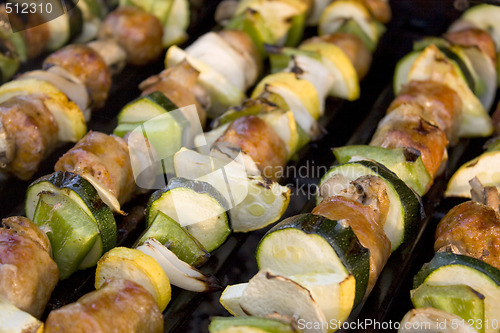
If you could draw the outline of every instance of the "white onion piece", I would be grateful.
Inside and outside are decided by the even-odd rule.
[[[171,284],[183,289],[196,292],[210,292],[222,289],[221,285],[215,276],[204,274],[192,266],[179,259],[173,252],[156,240],[152,238],[150,238],[142,245],[136,248],[140,251],[154,258],[160,265],[168,277]]]
[[[311,11],[307,19],[306,24],[309,26],[317,26],[319,23],[321,16],[323,12],[328,6],[332,1],[333,0],[314,0],[313,6]]]
[[[463,19],[459,19],[452,23],[450,27],[448,28],[448,32],[456,32],[472,28],[477,28],[477,27],[474,23]]]
[[[104,40],[99,40],[88,43],[87,46],[91,47],[95,51],[100,55],[108,66],[110,70],[113,75],[118,73],[122,71],[126,64],[127,55],[124,49],[120,46],[116,40],[112,39],[108,39]]]
[[[87,172],[83,171],[84,172],[79,172],[75,172],[91,183],[98,193],[99,196],[104,203],[114,212],[123,215],[127,215],[121,209],[120,204],[116,196],[97,179]]]
[[[402,320],[400,326],[399,333],[416,333],[424,331],[428,333],[472,333],[477,331],[468,324],[467,321],[456,315],[448,313],[444,311],[433,308],[420,308],[418,309],[414,309],[408,312]],[[455,326],[451,324],[455,322]]]
[[[462,47],[465,53],[469,59],[476,73],[485,85],[485,91],[478,97],[481,102],[486,110],[489,110],[491,107],[495,98],[496,91],[497,85],[497,72],[495,67],[488,56],[482,51],[476,47]]]
[[[324,115],[325,101],[327,96],[334,82],[334,78],[333,75],[327,67],[320,62],[307,56],[299,55],[295,56],[286,71],[292,71],[293,67],[301,69],[297,73],[296,71],[297,76],[302,79],[306,80],[313,84],[317,91],[320,103],[320,115]]]
[[[210,156],[221,160],[225,160],[227,164],[231,163],[233,161],[237,162],[243,166],[248,176],[260,176],[261,173],[256,163],[251,156],[246,153],[247,152],[242,151],[240,147],[236,145],[231,143],[223,142],[218,143],[216,142],[213,146],[210,151]]]
[[[89,109],[90,101],[90,97],[85,85],[82,82],[62,68],[58,66],[53,66],[46,71],[42,70],[37,70],[24,73],[17,79],[30,79],[32,78],[45,81],[53,85],[63,93],[79,107],[83,114],[86,122],[90,121],[91,113]]]
[[[245,77],[245,72],[247,69],[242,55],[236,51],[223,39],[216,32],[209,32],[197,39],[193,44],[186,48],[185,52],[195,58],[202,61],[223,76],[234,86],[241,90],[246,90]]]

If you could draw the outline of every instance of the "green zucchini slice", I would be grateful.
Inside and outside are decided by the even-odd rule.
[[[166,188],[154,192],[149,201],[146,211],[146,216],[147,226],[151,225],[159,211],[173,219],[203,245],[206,250],[210,252],[217,248],[224,242],[231,232],[229,225],[227,212],[228,208],[227,200],[209,183],[181,178],[172,178]]]
[[[333,273],[344,274],[346,278],[350,273],[354,276],[356,284],[354,306],[358,305],[364,297],[367,286],[370,266],[369,251],[361,245],[358,239],[350,227],[345,226],[341,221],[335,221],[311,214],[301,214],[284,220],[267,232],[258,245],[256,257],[259,269],[270,269],[287,277],[312,273]]]
[[[381,164],[373,161],[361,160],[335,166],[329,170],[321,180],[319,185],[320,187],[333,176],[339,174],[345,177],[349,181],[353,181],[362,176],[367,175],[375,175],[380,177],[386,183],[386,189],[390,202],[390,208],[384,226],[384,231],[391,242],[391,250],[395,251],[401,244],[415,233],[417,229],[417,225],[421,220],[424,214],[420,196],[417,194],[393,173],[386,168]],[[322,199],[318,192],[317,203],[321,202]]]
[[[424,195],[432,183],[432,179],[424,165],[421,156],[403,148],[393,148],[391,149],[373,146],[363,145],[352,145],[332,149],[334,154],[339,163],[346,163],[352,160],[366,159],[375,161],[381,164],[394,173],[404,182],[408,185],[420,195]]]
[[[446,286],[436,285],[431,285],[424,283],[417,288],[411,291],[411,297],[413,305],[417,308],[423,308],[430,307],[445,311],[459,316],[467,322],[477,324],[475,328],[480,332],[484,332],[484,327],[480,323],[485,323],[484,310],[484,296],[468,286],[463,284]]]
[[[193,266],[199,266],[206,262],[210,255],[198,241],[175,221],[159,210],[158,213],[149,227],[139,240],[137,245],[140,246],[149,238],[154,238],[172,251],[181,260]]]
[[[480,260],[467,256],[444,252],[440,252],[435,254],[434,258],[427,264],[423,266],[414,279],[414,288],[417,288],[424,283],[428,285],[437,286],[442,286],[465,285],[473,289],[477,292],[484,296],[484,303],[485,317],[483,323],[487,322],[491,323],[500,322],[500,304],[498,301],[500,298],[500,271],[494,267]],[[498,332],[498,326],[496,329],[491,325],[485,328],[485,333]],[[467,306],[469,305],[466,300],[463,305]],[[447,296],[453,298],[453,294]]]
[[[165,113],[165,112],[172,111],[179,108],[175,104],[162,93],[158,91],[155,91],[145,96],[137,98],[137,99],[127,104],[120,112],[118,116],[118,124],[127,123],[142,123]]]
[[[68,196],[60,192],[41,192],[39,198],[33,220],[47,235],[51,243],[53,251],[53,259],[58,265],[61,279],[66,279],[78,269],[81,267],[86,268],[96,264],[103,252],[102,242],[99,236],[99,231],[96,224],[88,214],[74,201]]]
[[[117,238],[117,231],[116,222],[110,209],[101,199],[97,191],[87,180],[76,174],[58,171],[50,175],[42,177],[35,181],[28,187],[26,196],[25,209],[26,216],[30,219],[34,218],[35,212],[39,199],[39,193],[61,193],[66,195],[78,205],[87,215],[93,219],[99,230],[103,245],[103,251],[106,252],[116,246]]]
[[[209,333],[235,333],[239,332],[256,333],[292,333],[299,332],[290,324],[277,319],[254,317],[212,317],[209,329]]]

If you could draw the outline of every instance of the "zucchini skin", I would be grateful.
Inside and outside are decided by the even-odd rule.
[[[359,161],[348,162],[332,167],[321,180],[319,186],[321,187],[334,173],[335,169],[345,167],[360,165],[371,171],[393,187],[397,194],[404,212],[404,232],[401,244],[414,238],[418,231],[419,224],[425,217],[425,212],[424,210],[421,196],[417,193],[394,173],[382,164],[373,160],[357,160]],[[396,247],[393,251],[397,250]]]
[[[393,172],[391,171],[382,164],[374,161],[366,160],[361,160],[355,162],[373,170],[377,172],[379,176],[388,181],[392,184],[401,199],[404,210],[405,229],[403,243],[411,239],[416,235],[419,229],[418,226],[418,222],[421,222],[425,217],[425,213],[421,196],[419,195]]]
[[[287,218],[275,226],[266,233],[261,241],[265,239],[265,237],[273,232],[290,228],[298,229],[308,234],[317,234],[326,240],[338,255],[347,271],[355,277],[356,283],[356,293],[353,308],[360,304],[364,298],[368,284],[370,265],[370,257],[369,250],[361,245],[357,237],[351,228],[337,227],[341,225],[338,221],[330,220],[322,216],[306,213]]]
[[[413,288],[416,289],[420,285],[425,282],[426,278],[434,271],[441,267],[451,265],[460,265],[469,267],[478,271],[486,275],[500,287],[500,270],[478,259],[464,255],[461,255],[448,252],[438,252],[429,263],[425,264],[424,265],[414,278],[413,283]]]
[[[162,195],[170,190],[177,188],[188,188],[198,193],[203,194],[208,194],[218,202],[222,207],[226,209],[226,213],[229,209],[229,205],[224,197],[211,184],[204,182],[189,179],[180,177],[175,177],[170,180],[168,185],[164,188],[156,191],[152,194],[147,204],[145,213],[147,226],[149,227],[154,220],[155,216],[151,216],[151,209],[155,201],[156,201],[162,197]],[[230,226],[230,214],[226,214],[228,222]]]
[[[103,239],[110,239],[112,240],[111,244],[107,246],[107,242],[103,242],[104,246],[103,251],[105,252],[116,246],[117,240],[117,231],[116,222],[113,214],[110,209],[100,198],[96,190],[87,180],[76,174],[69,172],[58,171],[52,174],[44,176],[34,181],[30,186],[31,187],[42,182],[48,182],[60,189],[64,189],[65,188],[73,191],[78,194],[81,199],[93,214],[98,224],[99,229],[102,234]],[[101,229],[101,225],[105,225],[105,227]]]

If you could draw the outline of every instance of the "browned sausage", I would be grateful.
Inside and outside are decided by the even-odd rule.
[[[402,105],[384,117],[378,126],[377,130],[372,139],[370,145],[388,148],[395,148],[399,147],[416,149],[421,153],[422,159],[425,166],[432,178],[435,178],[447,156],[446,148],[448,141],[444,131],[428,122],[421,117],[419,113],[415,113],[413,107],[406,105]]]
[[[27,26],[31,28],[22,31],[22,34],[25,40],[27,51],[28,58],[34,58],[38,56],[43,52],[47,45],[50,38],[50,31],[49,26],[41,16],[34,13],[32,13],[28,15],[27,14],[28,20]]]
[[[121,204],[127,202],[133,195],[135,188],[135,184],[129,154],[128,146],[124,140],[114,135],[108,135],[103,133],[90,131],[87,135],[80,140],[76,145],[62,156],[57,162],[55,166],[55,171],[67,171],[79,174],[83,174],[88,173],[97,179],[111,192],[115,195]]]
[[[88,90],[96,108],[103,107],[107,99],[111,83],[111,74],[109,69],[103,58],[93,49],[85,45],[77,44],[69,45],[51,54],[43,63],[43,68],[47,69],[55,65],[63,68],[67,71],[75,76],[85,85]]]
[[[335,34],[325,35],[317,37],[313,37],[304,41],[303,44],[321,42],[331,43],[341,48],[350,60],[355,69],[359,79],[362,79],[367,73],[370,68],[372,60],[372,55],[363,42],[357,37],[351,34],[345,33],[333,33]]]
[[[142,82],[138,87],[143,90],[142,94],[143,96],[155,91],[159,91],[165,94],[173,103],[179,107],[185,107],[194,104],[198,113],[201,125],[204,126],[206,122],[206,111],[196,98],[194,89],[198,78],[199,72],[197,71],[185,61],[173,67],[166,69],[159,74],[151,77]]]
[[[236,146],[251,157],[263,175],[272,180],[277,180],[282,172],[282,168],[286,165],[287,150],[286,146],[282,139],[276,134],[275,130],[271,127],[263,120],[255,116],[245,116],[237,119],[231,123],[223,135],[215,142],[214,147],[227,144]]]
[[[218,32],[219,36],[226,42],[235,50],[242,55],[245,60],[249,59],[252,67],[253,65],[256,70],[255,72],[258,76],[262,69],[262,61],[261,57],[257,48],[248,34],[241,31],[235,30],[223,30]],[[249,87],[255,84],[256,77],[250,77],[250,75],[246,81],[246,85]],[[249,73],[252,71],[246,71]]]
[[[476,28],[469,28],[459,31],[446,33],[444,36],[450,43],[463,46],[475,46],[482,50],[492,61],[496,67],[496,49],[495,44],[490,34],[486,31]]]
[[[52,114],[45,106],[43,102],[43,97],[34,95],[27,95],[25,96],[16,96],[0,104],[0,120],[9,137],[13,138],[15,148],[14,157],[6,166],[6,170],[21,179],[26,180],[30,179],[37,170],[43,159],[55,148],[57,141],[58,126]]]
[[[349,182],[347,178],[340,174],[336,174],[325,182],[319,189],[320,194],[322,198],[339,195],[346,197],[370,207],[377,214],[376,219],[381,226],[384,226],[390,206],[390,202],[385,182],[383,181],[381,177],[373,175],[366,175]]]
[[[0,7],[0,16],[2,23],[11,24],[7,29],[12,29],[12,31],[19,31],[15,33],[21,34],[24,39],[26,47],[26,51],[28,59],[35,58],[43,52],[50,38],[50,33],[49,26],[40,14],[33,12],[28,15],[26,15],[22,18],[16,15],[15,11],[11,11],[11,13],[7,14],[5,4],[1,4]]]
[[[52,252],[51,245],[50,241],[45,233],[40,230],[32,221],[25,217],[21,216],[13,216],[8,218],[2,219],[0,224],[0,228],[8,229],[12,230],[18,234],[22,236],[27,237],[38,243],[47,253],[51,254]]]
[[[345,220],[359,239],[360,243],[370,251],[370,269],[369,280],[366,295],[371,291],[391,252],[391,246],[390,242],[379,223],[377,219],[377,215],[371,208],[351,199],[341,196],[334,196],[324,199],[312,212],[313,214],[320,215],[332,220]]]
[[[412,81],[404,86],[398,95],[389,107],[387,113],[391,112],[403,104],[412,104],[420,107],[422,118],[446,132],[447,138],[451,141],[455,141],[461,118],[462,100],[454,90],[441,83],[433,81]]]
[[[100,27],[98,38],[103,39],[114,38],[125,49],[129,63],[135,65],[143,65],[158,58],[162,52],[162,47],[163,29],[161,24],[155,16],[135,7],[121,6],[108,15],[102,23]]]
[[[0,228],[0,295],[7,298],[9,301],[20,309],[29,313],[36,317],[40,317],[48,301],[53,290],[59,279],[59,272],[57,266],[48,253],[39,243],[24,235],[13,230]]]
[[[362,0],[368,9],[375,19],[382,23],[386,24],[387,23],[391,20],[392,15],[390,6],[387,0]]]
[[[483,204],[471,201],[468,201],[452,208],[438,224],[435,235],[436,240],[434,244],[435,251],[440,249],[449,245],[454,246],[461,253],[481,260],[499,269],[500,269],[500,215],[491,208]]]
[[[45,324],[45,333],[90,333],[120,333],[124,332],[131,333],[163,333],[163,317],[153,297],[146,289],[131,281],[121,279],[108,281],[102,288],[85,295],[76,302],[63,307],[50,313]]]

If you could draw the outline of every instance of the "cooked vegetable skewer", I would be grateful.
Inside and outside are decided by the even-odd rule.
[[[426,192],[434,177],[439,173],[446,158],[446,148],[449,139],[453,139],[454,127],[461,123],[459,133],[462,136],[482,128],[480,135],[487,135],[490,125],[488,117],[464,107],[464,103],[471,103],[475,97],[469,97],[472,91],[462,94],[464,81],[460,83],[441,79],[439,72],[431,73],[439,67],[430,56],[427,62],[422,61],[412,67],[412,71],[420,65],[419,71],[427,74],[408,77],[410,84],[405,88],[404,95],[391,106],[390,112],[380,123],[371,145],[389,147],[393,144],[404,149],[398,153],[405,155],[406,162],[414,162],[417,158],[422,160],[426,171],[430,176],[426,187],[418,189],[422,195]],[[352,175],[355,170],[353,166],[351,172],[345,172],[350,178],[345,177],[341,170],[342,164],[336,173],[329,173],[321,183],[319,204],[313,212],[340,221],[344,227],[352,227],[354,232],[361,242],[370,252],[370,277],[368,287],[364,291],[369,292],[390,253],[384,245],[390,242],[380,240],[391,236],[390,241],[396,241],[395,233],[386,234],[383,221],[384,211],[383,189],[375,179],[380,178],[374,170]],[[259,268],[274,268],[280,270],[282,274],[295,280],[300,284],[297,274],[312,274],[320,267],[326,271],[335,261],[309,266],[306,262],[298,264],[301,252],[308,246],[305,241],[290,241],[283,236],[279,238],[271,236],[287,224],[282,222],[263,238],[259,246],[258,256]],[[394,158],[387,154],[381,154],[381,149],[370,149],[360,146],[352,148],[350,152],[343,150],[339,155],[347,161],[352,157],[357,160],[371,157],[411,180],[408,171],[396,166]],[[260,306],[266,307],[265,300],[252,298],[251,303],[245,295],[247,289],[243,286],[239,302],[240,308],[250,307],[255,310]],[[267,311],[282,311],[286,315],[290,311],[283,300]],[[400,197],[402,202],[412,202],[419,207],[419,199],[416,195],[412,197]],[[414,215],[403,228],[409,228],[420,220],[420,215]],[[318,322],[313,331],[322,332],[331,331]],[[474,128],[472,117],[477,117],[479,122],[484,121],[484,126]],[[426,106],[428,100],[435,100],[437,112]],[[436,53],[437,47],[431,45],[423,52]],[[301,230],[316,235],[321,235],[308,227]],[[352,308],[352,304],[343,304],[348,314]],[[408,141],[400,143],[400,137],[413,137]],[[261,293],[273,293],[277,288],[270,288]],[[453,93],[446,96],[438,92],[447,90]],[[465,113],[466,121],[460,120],[460,113]],[[494,311],[489,304],[487,312],[493,315]],[[398,75],[405,76],[404,70],[400,67]],[[388,205],[395,206],[394,196]],[[437,93],[430,89],[433,85],[438,88]],[[295,262],[294,268],[289,268],[289,262]],[[417,139],[419,135],[426,138],[422,141]],[[302,312],[306,321],[311,318]],[[263,313],[248,311],[249,313],[263,315]],[[465,274],[454,274],[458,279]],[[347,317],[333,318],[342,321]],[[314,252],[326,253],[316,248]],[[402,193],[400,188],[396,188],[396,192]],[[246,288],[250,289],[252,279]],[[301,245],[292,247],[292,243]],[[426,95],[426,90],[432,93]],[[325,318],[327,324],[330,318]],[[352,267],[344,266],[348,270]],[[400,244],[396,243],[394,249]],[[309,310],[314,311],[310,305]]]
[[[266,124],[259,119],[261,118],[256,118],[248,117],[246,118],[241,118],[240,122],[247,121],[254,119],[258,122],[260,121],[262,124]],[[276,136],[275,138],[277,142],[282,142],[281,136]],[[87,165],[85,166],[87,167],[92,167],[92,163],[91,163]],[[72,170],[74,171],[77,169],[79,169],[80,170],[85,168],[84,167],[80,168],[77,168]],[[107,166],[103,166],[103,168],[108,168],[109,166],[108,164]],[[73,152],[79,149],[77,146]],[[96,183],[94,182],[93,184],[95,185]],[[273,130],[275,129],[271,129],[269,130]],[[285,162],[281,162],[279,163],[283,163]],[[89,134],[92,135],[92,134],[93,133]],[[82,143],[84,141],[83,139]],[[64,161],[64,156],[63,159]],[[63,163],[62,161],[61,164]],[[108,186],[103,186],[106,187]],[[81,170],[80,172],[82,172]],[[90,179],[92,179],[91,177]],[[285,150],[286,152],[286,149]]]

